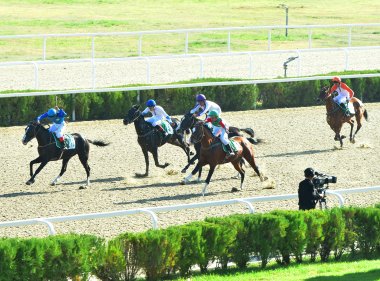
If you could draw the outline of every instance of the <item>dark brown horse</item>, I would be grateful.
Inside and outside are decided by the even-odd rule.
[[[362,103],[358,98],[354,97],[349,101],[354,107],[355,114],[350,114],[350,116],[346,116],[342,109],[333,100],[333,96],[329,92],[329,86],[324,86],[321,90],[318,100],[322,100],[325,101],[327,113],[326,119],[328,124],[335,133],[334,140],[339,141],[342,148],[343,145],[343,140],[345,137],[344,135],[340,135],[341,130],[344,123],[348,123],[351,127],[350,134],[350,142],[355,144],[355,136],[358,132],[362,126],[363,117],[368,121],[368,114]],[[353,135],[354,121],[354,115],[357,123],[357,127],[355,132]]]
[[[102,147],[109,145],[109,143],[97,140],[92,141],[83,137],[79,134],[72,134],[75,142],[75,148],[73,149],[62,150],[56,146],[56,142],[52,133],[48,131],[49,130],[36,121],[31,121],[25,129],[25,133],[22,139],[22,143],[25,145],[34,138],[36,138],[38,145],[38,157],[30,162],[30,174],[31,178],[25,183],[28,185],[34,184],[36,175],[45,167],[48,162],[53,161],[62,160],[62,166],[60,174],[52,181],[51,185],[55,186],[59,179],[65,172],[69,161],[73,156],[78,155],[87,175],[86,185],[79,188],[82,189],[90,185],[90,167],[88,163],[90,143]],[[41,163],[35,172],[33,174],[33,164]]]
[[[241,182],[240,189],[243,189],[243,185],[245,174],[245,172],[241,164],[242,157],[249,163],[260,178],[261,181],[264,181],[264,178],[255,162],[253,145],[244,137],[238,136],[231,138],[236,142],[237,150],[233,156],[226,160],[226,154],[222,148],[222,144],[219,139],[214,137],[211,131],[205,126],[203,121],[200,121],[195,124],[191,138],[191,142],[196,143],[201,143],[200,157],[197,166],[187,178],[188,181],[191,177],[191,176],[196,174],[197,168],[207,165],[211,166],[202,191],[202,195],[204,195],[209,184],[215,169],[218,164],[231,163],[241,176]]]

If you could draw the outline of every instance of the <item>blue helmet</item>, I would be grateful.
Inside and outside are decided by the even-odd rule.
[[[156,106],[156,104],[155,100],[151,99],[147,101],[146,104],[147,107],[151,107]]]
[[[54,108],[50,108],[47,113],[49,117],[55,117],[57,113],[57,112]]]
[[[196,97],[196,101],[206,101],[206,96],[202,94],[198,94]]]

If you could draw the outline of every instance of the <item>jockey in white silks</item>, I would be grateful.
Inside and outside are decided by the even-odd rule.
[[[49,128],[49,132],[55,133],[56,136],[63,145],[64,143],[64,139],[65,123],[64,119],[67,115],[67,114],[63,109],[59,109],[57,106],[54,108],[50,108],[48,111],[41,115],[37,117],[37,122],[39,123],[42,119],[46,118],[50,119],[48,120],[53,123]]]
[[[223,119],[219,117],[218,113],[215,111],[210,111],[208,116],[209,116],[205,121],[205,123],[211,122],[213,131],[212,132],[215,137],[218,137],[225,146],[227,149],[227,153],[226,157],[228,158],[234,155],[235,155],[230,145],[229,139],[228,136],[228,129],[229,127]]]
[[[198,94],[196,97],[196,101],[197,103],[195,107],[189,112],[192,114],[194,114],[194,117],[199,117],[209,112],[214,111],[218,113],[218,116],[220,116],[222,112],[220,106],[214,102],[207,100],[206,99],[205,95],[201,94]],[[206,116],[209,117],[209,115]]]
[[[159,131],[163,132],[166,137],[168,134],[163,128],[161,124],[163,120],[167,120],[171,126],[172,122],[171,117],[168,115],[162,107],[156,104],[155,100],[151,99],[146,102],[146,104],[147,108],[143,111],[142,111],[141,115],[144,116],[146,115],[150,112],[153,116],[145,120],[150,123],[151,123],[153,127],[157,128]]]
[[[341,81],[341,78],[336,76],[332,78],[332,82],[334,83],[330,90],[330,94],[337,92],[337,95],[333,98],[334,102],[335,102],[344,109],[347,116],[349,116],[350,115],[347,109],[348,103],[354,95],[354,94],[353,90],[349,88],[346,84]]]

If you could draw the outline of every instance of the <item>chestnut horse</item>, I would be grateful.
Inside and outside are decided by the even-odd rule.
[[[249,163],[260,178],[261,182],[265,180],[258,167],[255,162],[253,145],[244,137],[240,136],[236,136],[232,138],[234,140],[237,150],[234,155],[226,160],[226,154],[223,149],[219,138],[215,138],[210,130],[203,121],[198,121],[194,126],[192,135],[190,139],[192,143],[201,143],[200,157],[197,165],[190,175],[186,179],[188,180],[197,173],[197,168],[207,165],[211,166],[202,191],[202,195],[205,195],[207,187],[209,184],[215,169],[218,164],[231,163],[241,176],[241,180],[240,189],[243,189],[243,185],[245,174],[245,172],[241,164],[242,157]]]
[[[362,103],[358,98],[354,97],[349,101],[353,106],[356,114],[350,114],[350,116],[346,116],[339,106],[333,100],[333,96],[329,92],[329,86],[324,86],[321,90],[319,95],[318,100],[324,100],[326,105],[327,113],[326,119],[331,128],[335,133],[334,140],[340,142],[341,148],[343,145],[343,140],[345,137],[344,135],[340,135],[341,130],[344,123],[348,123],[351,127],[350,134],[350,142],[355,144],[355,136],[358,132],[362,126],[363,117],[368,121],[368,114]],[[357,127],[355,132],[353,135],[354,122],[353,117],[354,115],[357,123]]]

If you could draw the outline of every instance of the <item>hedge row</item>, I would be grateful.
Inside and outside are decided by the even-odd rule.
[[[227,268],[227,262],[233,262],[240,268],[245,268],[253,256],[257,256],[261,261],[262,268],[266,266],[270,258],[274,257],[279,264],[288,264],[294,260],[301,263],[306,255],[314,262],[319,255],[321,262],[327,262],[332,255],[336,261],[342,258],[343,252],[356,257],[371,258],[380,258],[380,208],[338,208],[327,211],[276,211],[268,214],[236,215],[220,218],[209,218],[202,222],[194,222],[186,225],[134,234],[125,233],[106,243],[103,239],[87,235],[55,236],[37,239],[8,239],[4,238],[0,240],[0,280],[66,280],[70,278],[76,281],[80,276],[84,281],[90,275],[94,275],[103,280],[135,280],[138,273],[144,272],[147,280],[156,280],[173,277],[173,274],[190,275],[193,266],[198,265],[202,272],[206,272],[210,264],[216,262],[221,268]]]
[[[144,105],[145,101],[152,98],[165,108],[170,115],[182,115],[189,111],[195,104],[194,98],[196,93],[201,92],[205,94],[207,98],[220,104],[224,111],[251,110],[259,104],[264,108],[291,107],[316,105],[316,101],[321,85],[328,82],[314,81],[304,81],[288,83],[274,83],[251,85],[217,86],[212,87],[169,89],[142,91],[139,93],[135,91],[129,92],[99,93],[68,95],[58,95],[58,105],[70,113],[75,109],[77,120],[113,119],[117,118],[122,119],[132,105],[138,103]],[[25,97],[0,99],[0,126],[8,126],[25,124],[56,104],[55,96],[40,96],[38,97]],[[364,102],[371,102],[380,101],[380,77],[367,78],[345,79],[346,82]]]

